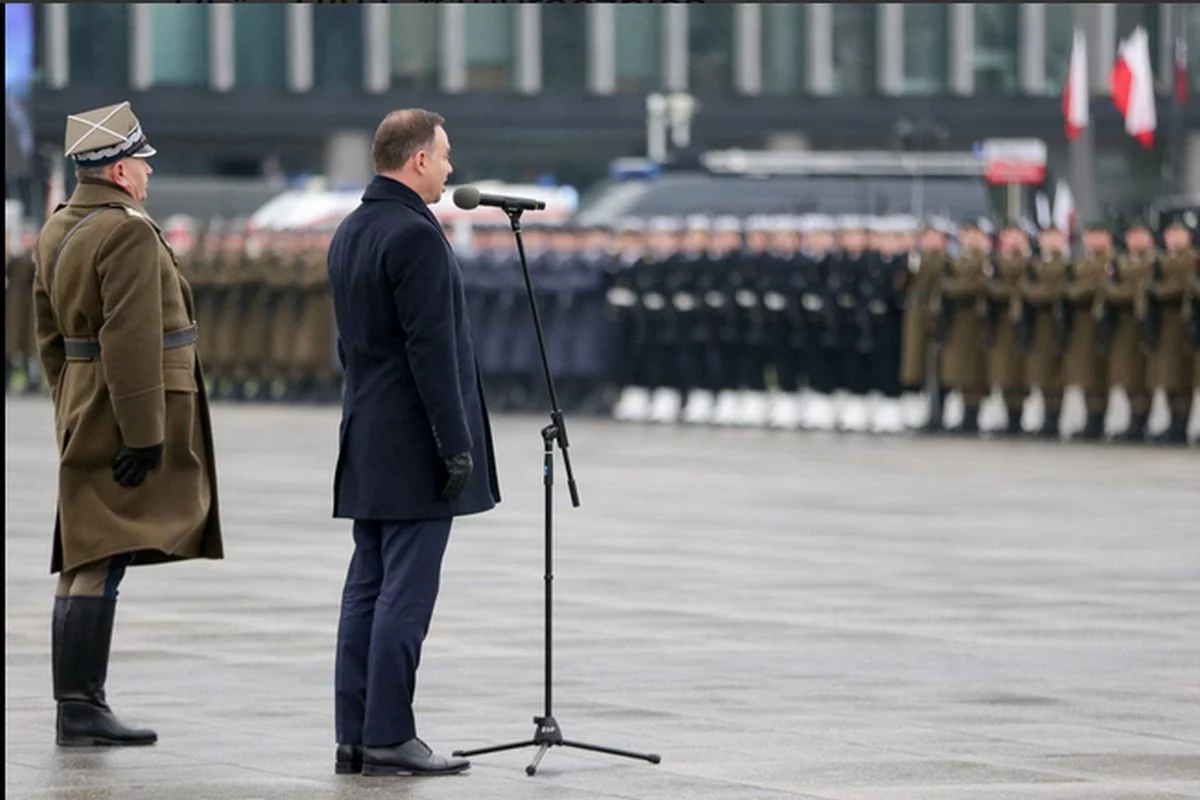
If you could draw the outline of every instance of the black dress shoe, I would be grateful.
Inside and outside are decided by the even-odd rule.
[[[470,767],[470,763],[467,759],[439,756],[434,754],[426,744],[418,738],[413,738],[400,745],[388,747],[363,747],[362,774],[366,776],[425,775],[445,775],[461,773]]]
[[[335,764],[335,774],[357,774],[362,772],[363,756],[363,749],[361,745],[339,744],[336,749]]]

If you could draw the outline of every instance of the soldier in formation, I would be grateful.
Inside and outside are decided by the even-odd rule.
[[[1020,393],[1008,402],[1010,430],[1016,401],[1021,401],[1036,387],[1041,391],[1045,408],[1044,419],[1038,434],[1045,439],[1058,436],[1063,394],[1063,354],[1067,335],[1063,313],[1064,289],[1070,256],[1064,232],[1048,227],[1039,234],[1037,255],[1029,260],[1024,274],[1020,276],[1011,313],[1016,321],[1019,348],[1022,354]]]
[[[1130,224],[1118,239],[1103,225],[1088,226],[1075,256],[1063,232],[1007,222],[995,229],[986,219],[957,226],[945,219],[777,214],[746,217],[710,216],[627,218],[610,228],[524,224],[524,244],[560,406],[569,412],[606,413],[627,421],[860,432],[942,431],[948,422],[955,433],[1139,441],[1147,439],[1152,397],[1162,390],[1171,418],[1159,438],[1176,443],[1188,436],[1200,315],[1195,312],[1195,251],[1190,230],[1178,221],[1162,232],[1161,248],[1144,224]],[[211,394],[220,399],[287,402],[335,402],[341,395],[325,263],[329,230],[249,231],[244,219],[216,220],[187,227],[173,243],[195,292],[200,343]],[[544,411],[547,400],[523,273],[508,226],[472,228],[470,249],[460,252],[483,382],[496,409]],[[30,385],[29,339],[22,336],[23,271],[16,247],[6,259],[6,369],[10,391]],[[1062,416],[1069,389],[1082,395],[1085,414]],[[1042,421],[1025,424],[1027,400],[1041,394]],[[1128,424],[1109,399],[1128,398]]]
[[[35,269],[33,259],[33,253],[37,230],[19,223],[14,230],[5,230],[5,391],[35,393],[43,391],[41,366],[38,360],[32,301]]]
[[[1164,391],[1172,414],[1162,441],[1185,440],[1195,382],[1193,336],[1200,335],[1191,287],[1197,267],[1189,229],[1177,222],[1164,232],[1165,249],[1159,253],[1146,226],[1134,224],[1124,233],[1125,249],[1116,253],[1109,230],[1097,225],[1084,230],[1082,251],[1073,257],[1064,232],[1010,221],[996,228],[985,220],[956,226],[936,218],[921,226],[912,219],[780,215],[748,218],[741,226],[698,218],[626,221],[606,281],[612,380],[619,395],[613,412],[617,419],[889,433],[907,429],[941,431],[951,393],[963,406],[955,433],[1097,440],[1110,433],[1117,440],[1144,441],[1153,392]],[[1070,431],[1061,416],[1067,389],[1079,390],[1087,419]],[[1117,388],[1129,398],[1130,420],[1124,427],[1108,408]],[[1026,407],[1037,390],[1045,408],[1040,422],[1026,423]],[[981,424],[989,397],[997,397],[990,424]],[[718,246],[718,227],[734,237]]]

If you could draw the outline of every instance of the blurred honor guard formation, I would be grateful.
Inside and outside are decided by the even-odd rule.
[[[528,260],[563,408],[627,421],[897,434],[906,431],[1183,443],[1198,432],[1192,401],[1200,380],[1200,279],[1192,214],[1162,219],[1156,231],[1139,222],[1086,226],[1076,253],[1061,230],[1014,221],[808,214],[626,218],[613,225],[524,225]],[[337,403],[341,390],[325,258],[332,226],[296,230],[254,230],[243,220],[211,220],[202,231],[192,219],[175,217],[164,226],[195,294],[201,352],[213,398],[243,401]],[[475,226],[465,238],[448,222],[452,238],[470,243],[459,250],[488,399],[498,410],[533,411],[541,408],[540,369],[528,303],[511,233],[506,227]],[[23,231],[6,252],[6,384],[10,392],[41,390],[30,316],[30,231]]]

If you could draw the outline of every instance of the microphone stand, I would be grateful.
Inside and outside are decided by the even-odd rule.
[[[550,415],[551,424],[540,430],[543,447],[543,481],[545,489],[544,524],[544,555],[545,561],[544,584],[545,634],[544,643],[544,714],[533,717],[535,731],[532,739],[478,749],[453,751],[454,756],[466,757],[528,747],[540,748],[525,770],[527,775],[534,775],[543,757],[551,746],[562,746],[659,763],[661,757],[656,754],[643,754],[565,739],[553,714],[552,703],[552,625],[553,467],[553,448],[556,443],[562,453],[572,505],[577,508],[580,504],[569,455],[565,422],[557,400],[546,351],[544,335],[522,239],[520,219],[524,209],[515,205],[505,205],[501,207],[508,216],[516,242],[530,306],[551,408]]]

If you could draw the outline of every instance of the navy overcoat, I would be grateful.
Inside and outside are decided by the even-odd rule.
[[[362,203],[339,225],[329,247],[328,265],[338,338],[338,352],[345,375],[338,457],[334,477],[334,518],[407,521],[468,515],[494,508],[500,498],[490,426],[479,377],[460,265],[436,218],[416,193],[398,181],[376,175],[364,192]],[[476,468],[462,494],[451,502],[440,495],[447,476],[441,458],[470,450]]]

